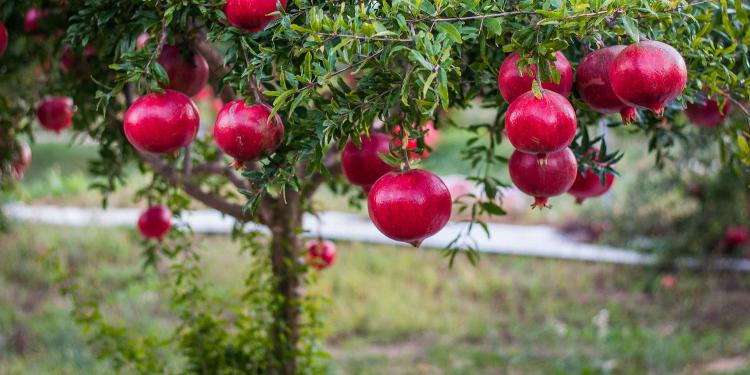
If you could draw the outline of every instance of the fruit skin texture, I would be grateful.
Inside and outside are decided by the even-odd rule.
[[[650,109],[658,116],[662,115],[666,105],[680,95],[686,84],[687,78],[687,70],[685,62],[681,55],[672,47],[662,42],[646,40],[629,46],[620,52],[612,64],[609,74],[611,85],[614,92],[626,105]]]
[[[523,75],[519,75],[518,68],[515,66],[520,59],[520,55],[515,52],[507,56],[500,68],[498,76],[498,83],[501,94],[507,103],[512,103],[519,96],[531,90],[533,80],[536,75],[536,65],[529,66],[531,74],[524,70]],[[560,72],[560,82],[546,81],[542,82],[542,87],[546,89],[554,91],[564,96],[568,96],[572,90],[573,80],[573,70],[568,60],[559,50],[556,54],[555,68]]]
[[[577,91],[581,97],[594,111],[605,114],[620,113],[624,122],[629,123],[635,120],[636,112],[634,108],[623,103],[615,94],[610,84],[609,73],[610,68],[617,55],[627,47],[620,45],[616,45],[597,50],[585,56],[579,65],[576,71],[576,85]]]
[[[323,240],[310,241],[306,246],[307,252],[307,260],[309,265],[319,270],[321,270],[329,267],[334,263],[336,256],[336,247],[331,241]]]
[[[24,32],[30,33],[38,31],[39,27],[39,21],[47,16],[47,11],[38,9],[33,7],[28,9],[25,15],[24,20]]]
[[[690,121],[698,127],[707,128],[715,128],[721,125],[729,113],[732,107],[732,103],[728,101],[726,102],[722,111],[717,101],[710,99],[706,99],[704,103],[689,103],[686,108],[685,112]]]
[[[251,161],[272,153],[278,148],[284,138],[284,126],[278,114],[270,121],[268,121],[272,108],[266,105],[260,104],[246,106],[244,100],[240,99],[226,104],[218,114],[213,131],[215,140],[220,149],[230,156],[240,161]]]
[[[24,172],[30,165],[32,161],[32,155],[31,150],[28,144],[24,142],[20,142],[18,146],[17,154],[17,158],[13,161],[12,166],[12,171],[15,178],[18,179],[22,178]]]
[[[224,10],[228,20],[233,26],[243,29],[251,33],[262,31],[268,23],[269,23],[276,17],[267,15],[277,11],[276,0],[228,0]],[[286,9],[287,0],[280,0],[283,9]]]
[[[126,112],[124,120],[124,131],[127,139],[138,150],[154,153],[171,153],[191,143],[195,137],[199,128],[199,112],[192,100],[180,92],[172,90],[167,90],[163,93],[151,93],[137,99]]]
[[[724,237],[725,241],[729,247],[737,247],[745,244],[748,240],[749,236],[748,232],[745,228],[738,226],[734,226],[726,229]]]
[[[196,51],[191,51],[188,58],[190,60],[185,60],[178,49],[170,45],[165,45],[157,61],[165,70],[169,78],[169,84],[166,88],[172,89],[182,92],[188,96],[195,96],[206,84],[209,77],[209,69],[208,64],[204,57]]]
[[[512,153],[509,163],[509,169],[511,180],[519,190],[535,198],[532,208],[550,207],[547,203],[549,197],[560,195],[568,191],[575,181],[577,170],[577,162],[573,153],[570,149],[566,148],[560,151],[548,154],[545,161],[538,156],[521,152],[517,150]]]
[[[576,114],[572,106],[565,97],[553,91],[547,90],[542,90],[542,99],[537,99],[532,91],[527,92],[516,99],[510,106],[506,114],[505,123],[505,129],[508,139],[517,150],[528,153],[537,154],[545,154],[561,150],[570,145],[575,136],[576,128]]]
[[[442,229],[447,223],[450,217],[452,205],[452,200],[449,190],[440,178],[434,174],[424,170],[413,169],[406,171],[395,171],[382,176],[371,188],[368,197],[368,210],[370,218],[378,229],[388,237],[394,240],[406,242],[418,247],[424,239],[433,235]]]
[[[144,238],[155,239],[161,239],[170,229],[172,225],[171,220],[171,212],[167,207],[160,205],[152,206],[143,211],[138,221],[137,226],[139,231]]]
[[[0,56],[2,56],[5,52],[7,48],[8,44],[8,32],[3,22],[0,22]]]
[[[378,155],[380,153],[389,153],[389,136],[381,133],[371,132],[369,138],[364,135],[360,136],[361,148],[358,148],[351,140],[347,142],[342,153],[341,160],[342,171],[349,182],[353,184],[361,187],[367,191],[380,177],[396,169],[383,161]]]
[[[38,107],[37,112],[37,117],[41,125],[45,128],[53,131],[59,133],[64,129],[68,127],[72,124],[73,110],[73,103],[72,98],[56,96],[44,98]]]

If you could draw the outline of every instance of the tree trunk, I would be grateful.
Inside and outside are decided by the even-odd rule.
[[[275,321],[272,330],[272,343],[273,347],[271,352],[270,373],[281,375],[291,375],[296,374],[299,334],[301,293],[300,289],[302,265],[300,263],[300,252],[302,247],[298,234],[302,224],[302,211],[300,195],[295,192],[288,192],[285,197],[286,203],[280,202],[273,207],[271,231],[272,231],[271,250],[272,269],[277,295],[279,299],[275,304],[274,317]]]

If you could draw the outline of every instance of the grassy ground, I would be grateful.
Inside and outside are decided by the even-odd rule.
[[[332,302],[325,308],[328,350],[332,353],[331,374],[704,374],[715,368],[720,373],[750,373],[750,296],[750,277],[731,274],[679,274],[676,288],[664,290],[647,270],[606,265],[525,258],[485,256],[477,268],[460,261],[452,270],[439,252],[338,242],[339,257],[333,268],[324,272],[312,292],[326,295]],[[133,230],[77,229],[16,224],[0,241],[0,374],[108,374],[107,364],[96,360],[85,344],[85,335],[69,318],[70,301],[60,297],[51,279],[50,256],[71,258],[81,274],[95,276],[101,283],[112,320],[131,323],[137,329],[167,333],[172,323],[161,299],[158,282],[152,277],[141,277],[138,239]],[[244,273],[236,247],[226,237],[200,237],[196,243],[204,257],[207,277],[217,289],[236,296]]]

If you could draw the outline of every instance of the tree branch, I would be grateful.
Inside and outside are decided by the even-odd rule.
[[[232,88],[228,85],[222,84],[222,80],[225,75],[229,73],[230,69],[224,65],[224,58],[206,39],[201,37],[196,40],[194,45],[198,51],[206,60],[209,66],[209,78],[214,86],[222,85],[222,89],[219,94],[222,100],[227,103],[236,99],[236,96]]]

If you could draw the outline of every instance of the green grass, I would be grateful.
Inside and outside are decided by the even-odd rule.
[[[750,315],[750,277],[736,274],[679,274],[677,287],[668,291],[658,286],[650,272],[637,268],[528,258],[485,256],[477,268],[461,260],[451,269],[438,251],[340,242],[338,260],[309,291],[330,298],[330,303],[324,310],[328,348],[332,355],[331,374],[590,374],[699,373],[716,361],[739,357],[742,361],[731,370],[750,372]],[[66,257],[73,271],[97,281],[109,319],[131,325],[136,332],[168,333],[175,323],[162,298],[157,277],[140,273],[139,239],[132,229],[78,229],[18,224],[0,238],[0,372],[4,374],[107,374],[109,364],[97,360],[85,343],[86,335],[69,318],[70,301],[58,294],[50,257]],[[245,269],[237,248],[227,237],[199,237],[196,243],[205,263],[205,273],[213,288],[227,298],[237,297]]]

